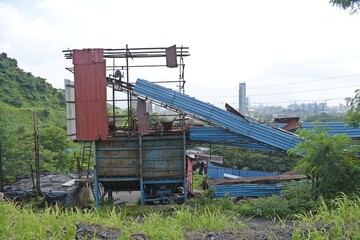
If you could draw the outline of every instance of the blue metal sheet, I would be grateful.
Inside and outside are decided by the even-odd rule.
[[[218,198],[222,198],[226,196],[235,197],[258,197],[263,196],[280,195],[280,191],[284,188],[285,185],[281,183],[277,183],[279,184],[243,184],[225,185],[221,185],[211,186],[215,191],[215,197]]]
[[[137,79],[134,89],[135,94],[146,99],[148,98],[167,108],[193,116],[197,118],[214,124],[224,129],[225,130],[252,140],[253,142],[257,142],[271,146],[280,150],[286,151],[295,146],[300,142],[300,139],[295,135],[288,132],[280,131],[277,129],[254,122],[249,122],[242,118],[208,103],[203,102],[189,96],[141,79]]]
[[[190,142],[203,142],[216,144],[223,145],[238,147],[246,149],[253,149],[263,151],[277,151],[278,149],[266,144],[256,143],[258,142],[252,142],[251,139],[238,135],[232,133],[220,128],[214,127],[190,127]]]
[[[249,171],[237,169],[228,168],[220,167],[214,165],[210,163],[209,164],[207,174],[211,179],[223,179],[224,177],[224,173],[242,177],[252,177],[271,176],[276,176],[279,174],[269,172]]]
[[[347,134],[349,137],[354,138],[359,138],[360,136],[360,128],[358,127],[348,126],[343,122],[321,122],[317,123],[311,122],[302,122],[300,126],[301,129],[306,129],[310,130],[317,126],[323,126],[327,128],[327,132],[331,135],[338,134]]]
[[[182,179],[184,176],[184,159],[183,136],[181,135],[177,135],[173,136],[165,136],[159,137],[155,140],[147,141],[146,136],[143,136],[142,150],[143,154],[143,175],[144,179],[165,178],[178,178]]]
[[[95,175],[96,205],[99,206],[99,188],[98,184],[101,182],[104,188],[105,192],[120,191],[128,191],[141,190],[141,203],[143,204],[147,201],[154,201],[154,197],[158,200],[170,198],[164,195],[165,192],[173,193],[179,185],[183,185],[186,192],[186,175],[185,140],[185,133],[179,134],[156,136],[141,135],[129,137],[115,137],[102,142],[102,140],[96,141],[95,148],[96,173]],[[161,192],[161,196],[156,195]]]
[[[354,138],[360,138],[360,127],[356,127],[350,126],[343,122],[302,122],[300,125],[300,129],[305,129],[310,130],[314,129],[314,127],[318,126],[322,126],[327,128],[326,133],[327,131],[330,135],[339,134],[347,134],[349,137]],[[278,123],[280,124],[274,124],[271,126],[275,126],[281,128],[285,126],[287,124]]]
[[[146,136],[142,136],[142,156],[143,176],[145,179],[178,178],[183,179],[184,175],[184,156],[183,135],[174,135],[172,136],[156,136],[158,137]],[[98,177],[103,179],[108,178],[122,178],[126,179],[131,178],[136,178],[140,177],[140,170],[139,141],[138,137],[119,137],[105,141],[97,141],[96,148],[96,165]]]
[[[139,150],[138,142],[138,138],[121,137],[121,138],[114,139],[105,141],[97,141],[95,149],[96,157],[96,164],[97,174],[99,178],[138,178],[140,175]]]

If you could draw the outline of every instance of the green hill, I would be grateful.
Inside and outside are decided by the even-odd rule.
[[[33,113],[36,112],[38,114],[40,122],[46,126],[57,126],[66,130],[66,112],[65,93],[63,89],[56,89],[44,79],[40,77],[36,77],[31,74],[32,73],[26,72],[19,68],[16,60],[8,57],[6,53],[1,53],[0,58],[0,124],[4,126],[7,130],[15,130],[20,126],[26,129],[32,128],[33,122]]]
[[[44,107],[52,109],[65,110],[65,97],[64,90],[54,88],[41,77],[34,77],[30,72],[26,72],[19,68],[16,60],[8,57],[6,53],[1,53],[0,58],[0,101],[12,106],[19,108],[26,107]]]
[[[65,91],[62,89],[56,89],[43,78],[34,76],[30,73],[26,72],[19,68],[16,60],[8,57],[6,53],[0,53],[0,141],[3,159],[3,164],[5,179],[12,180],[16,175],[23,174],[28,174],[34,157],[34,141],[33,143],[34,125],[33,114],[36,113],[39,120],[40,143],[41,171],[61,172],[71,170],[73,164],[70,157],[66,155],[65,149],[75,147],[72,142],[67,141],[66,130],[66,112]]]

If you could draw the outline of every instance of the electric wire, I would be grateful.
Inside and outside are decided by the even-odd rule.
[[[289,94],[302,93],[309,92],[324,91],[350,88],[357,87],[359,87],[360,89],[360,85],[358,84],[355,85],[345,86],[327,88],[315,89],[305,90],[280,92],[274,93],[255,94],[246,95],[249,97],[260,96],[277,95],[282,94],[280,95]],[[198,96],[198,98],[208,98],[221,97],[234,98],[238,98],[238,95],[225,95],[227,96],[222,95],[218,96],[219,95],[213,95],[211,96]]]
[[[259,96],[263,96],[283,94],[289,94],[298,93],[309,92],[324,91],[338,89],[350,88],[355,87],[360,87],[360,85],[358,84],[355,85],[339,87],[325,88],[319,89],[303,90],[299,91],[285,92],[272,93],[262,94],[248,95],[248,97]]]
[[[249,87],[248,89],[268,88],[271,87],[285,86],[290,85],[302,84],[304,83],[324,81],[328,80],[332,80],[342,78],[357,76],[359,76],[360,74],[351,74],[353,75],[348,75],[333,77],[319,79],[311,80],[304,81],[294,82],[279,84],[268,85],[255,87]]]
[[[332,77],[331,77],[316,79],[302,81],[283,83],[279,84],[275,84],[260,86],[253,86],[255,87],[248,86],[247,89],[253,89],[266,88],[282,86],[294,85],[299,84],[316,82],[323,81],[338,79],[343,78],[347,78],[356,76],[360,76],[360,73],[356,74],[345,75]],[[222,91],[231,91],[238,90],[237,88],[234,88],[230,89],[223,89],[205,90],[197,90],[194,92],[204,92],[217,91],[215,92]],[[255,80],[250,80],[253,81],[257,81]],[[246,82],[248,81],[243,81]]]

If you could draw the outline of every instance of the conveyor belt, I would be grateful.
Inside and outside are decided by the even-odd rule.
[[[187,95],[183,94],[145,80],[139,79],[135,83],[134,92],[135,94],[145,99],[150,99],[155,102],[166,108],[192,116],[202,120],[206,122],[211,123],[231,133],[241,136],[242,138],[249,139],[254,143],[262,144],[280,150],[285,151],[297,145],[300,141],[297,135],[292,133],[255,122],[247,121],[247,120],[232,113],[223,110],[208,103],[203,102]]]

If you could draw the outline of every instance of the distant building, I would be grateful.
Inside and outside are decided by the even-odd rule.
[[[239,84],[239,112],[243,114],[245,114],[247,113],[247,109],[248,107],[246,93],[246,83],[244,82],[240,83]]]

